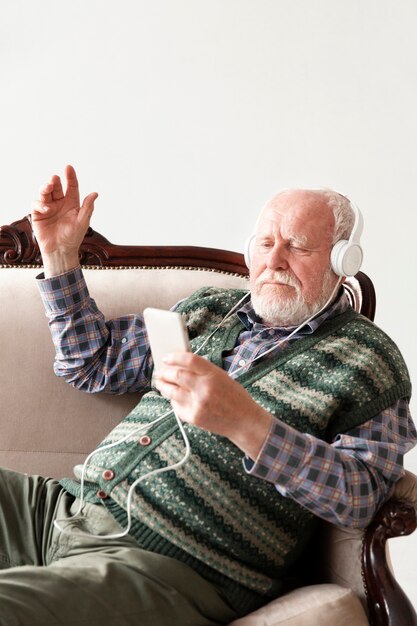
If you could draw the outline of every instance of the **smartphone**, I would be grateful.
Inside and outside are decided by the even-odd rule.
[[[167,353],[172,352],[190,351],[190,347],[189,340],[184,318],[180,313],[153,308],[146,308],[143,313],[153,359],[156,371],[162,367],[162,359]]]

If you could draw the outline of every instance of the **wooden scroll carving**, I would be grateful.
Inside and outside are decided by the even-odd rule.
[[[246,276],[248,272],[242,254],[235,252],[210,248],[189,246],[138,246],[113,244],[90,227],[81,246],[80,255],[80,263],[85,266],[110,267],[165,267],[191,267],[213,269]],[[7,226],[0,227],[0,265],[15,266],[41,265],[42,261],[38,246],[33,235],[29,218],[26,217]]]
[[[12,266],[31,265],[41,265],[41,259],[39,249],[34,238],[29,219],[24,217],[23,219],[8,225],[0,227],[0,265]]]
[[[389,568],[386,557],[386,541],[391,538],[408,535],[415,531],[417,524],[416,510],[414,505],[403,500],[390,499],[378,512],[374,519],[365,531],[363,549],[363,577],[366,591],[371,626],[417,626],[417,615],[410,601],[394,577]]]

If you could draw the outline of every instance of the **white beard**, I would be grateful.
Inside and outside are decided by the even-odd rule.
[[[327,303],[331,296],[335,286],[335,276],[330,267],[323,276],[322,284],[318,299],[313,303],[307,303],[301,293],[301,285],[296,277],[285,272],[265,270],[256,280],[251,289],[251,296],[252,304],[256,314],[262,319],[265,324],[273,326],[296,326],[318,313]],[[264,281],[275,281],[289,285],[291,287],[274,287],[273,285],[262,287]],[[281,297],[279,291],[283,289],[289,292],[295,291],[295,295],[288,295]]]

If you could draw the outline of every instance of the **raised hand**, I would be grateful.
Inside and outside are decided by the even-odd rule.
[[[68,270],[78,265],[78,251],[90,222],[94,207],[94,203],[98,195],[94,192],[87,195],[81,206],[77,176],[73,167],[69,165],[65,169],[66,185],[65,193],[59,176],[53,175],[50,181],[41,188],[39,199],[33,204],[32,215],[32,227],[40,248],[45,268],[45,275],[50,276]]]

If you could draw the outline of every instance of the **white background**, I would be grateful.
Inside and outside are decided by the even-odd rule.
[[[241,250],[259,209],[272,194],[287,186],[329,186],[349,195],[364,212],[364,270],[374,279],[378,300],[376,321],[395,339],[407,360],[414,383],[417,375],[417,349],[415,317],[416,290],[417,72],[417,2],[411,0],[117,0],[2,0],[0,6],[0,162],[1,188],[0,223],[6,224],[27,214],[40,185],[69,162],[76,165],[83,193],[95,190],[100,193],[92,226],[116,244],[190,244]],[[417,533],[391,542],[395,570],[399,580],[417,607]],[[406,458],[406,466],[417,473],[417,451]]]

